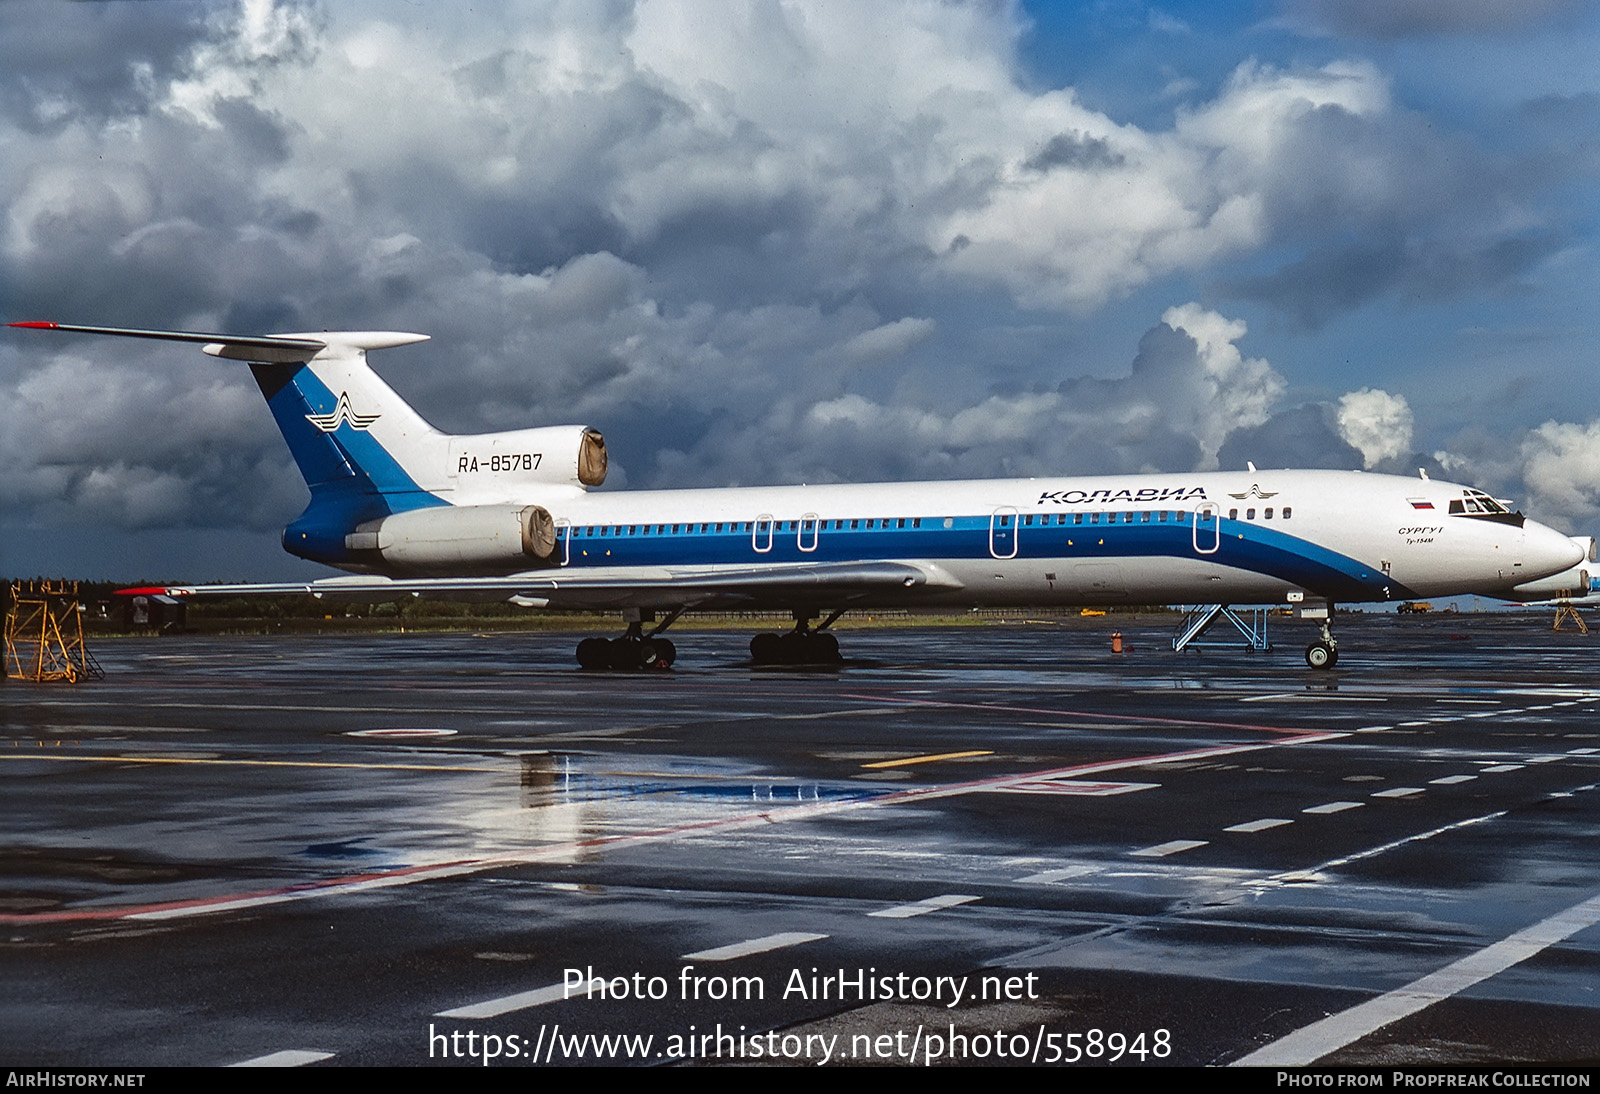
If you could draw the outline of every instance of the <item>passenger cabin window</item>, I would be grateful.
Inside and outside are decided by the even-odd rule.
[[[1247,509],[1246,514],[1246,520],[1256,520],[1256,509],[1252,507]]]
[[[1285,506],[1282,510],[1282,519],[1290,519],[1292,515],[1292,507]]]
[[[1268,520],[1273,519],[1274,511],[1273,507],[1267,507],[1264,512],[1264,518]]]
[[[1233,520],[1238,520],[1238,508],[1229,509],[1228,519]]]

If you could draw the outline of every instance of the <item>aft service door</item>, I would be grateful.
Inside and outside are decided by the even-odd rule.
[[[567,518],[558,518],[555,522],[555,528],[559,546],[560,566],[567,566],[570,562],[570,557],[572,528],[571,523]]]

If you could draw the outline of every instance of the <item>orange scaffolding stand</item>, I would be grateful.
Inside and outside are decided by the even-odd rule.
[[[105,674],[85,645],[77,581],[11,581],[4,625],[5,678],[37,682],[77,682],[90,678],[101,679]]]
[[[1572,621],[1583,634],[1588,634],[1588,627],[1577,610],[1573,605],[1565,603],[1557,606],[1556,613],[1552,630],[1560,630],[1564,621]]]

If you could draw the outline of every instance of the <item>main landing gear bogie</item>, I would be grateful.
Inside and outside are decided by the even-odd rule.
[[[811,620],[817,618],[817,611],[794,610],[795,625],[793,630],[782,634],[768,632],[756,635],[750,642],[751,663],[757,667],[778,666],[837,666],[843,663],[837,638],[827,629],[844,614],[845,609],[841,608],[832,612],[815,628],[810,627]]]
[[[837,665],[843,663],[837,638],[829,632],[818,630],[796,630],[781,634],[768,632],[755,635],[750,642],[751,661],[758,666]]]
[[[680,616],[683,608],[672,611],[646,635],[642,623],[654,620],[654,611],[630,610],[625,615],[628,624],[626,632],[618,638],[589,637],[580,641],[576,649],[576,658],[581,669],[589,670],[639,671],[643,670],[664,671],[671,669],[676,657],[675,644],[660,634]]]
[[[576,653],[579,666],[586,670],[604,670],[627,671],[650,670],[664,671],[670,669],[675,660],[676,652],[674,644],[667,638],[624,635],[615,639],[596,637],[584,638],[578,645]]]

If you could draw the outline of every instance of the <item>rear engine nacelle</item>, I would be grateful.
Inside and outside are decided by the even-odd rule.
[[[608,462],[605,441],[599,431],[583,426],[558,426],[449,437],[448,472],[458,490],[477,492],[507,490],[533,484],[593,487],[605,482]]]
[[[548,510],[538,505],[439,506],[396,514],[362,524],[345,538],[346,549],[376,556],[385,566],[414,571],[427,571],[444,568],[515,569],[558,565],[558,537],[554,519]]]

